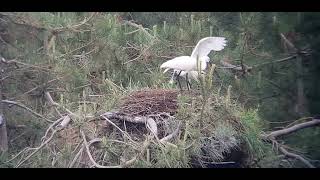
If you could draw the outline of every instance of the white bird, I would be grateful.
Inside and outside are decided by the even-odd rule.
[[[205,70],[210,59],[208,56],[211,51],[221,51],[226,45],[227,40],[223,37],[208,37],[201,39],[197,44],[193,50],[191,56],[182,56],[169,60],[161,65],[160,68],[166,68],[163,73],[167,72],[170,68],[175,70],[175,72],[179,72],[177,75],[177,79],[181,90],[181,85],[179,81],[179,76],[183,76],[180,74],[184,73],[186,77],[187,85],[191,83],[188,80],[188,74],[192,72],[194,75],[194,73],[198,73],[198,67],[200,68],[199,70],[201,71]],[[174,73],[173,77],[176,74]],[[197,58],[199,59],[197,62]],[[199,64],[196,63],[198,62]]]

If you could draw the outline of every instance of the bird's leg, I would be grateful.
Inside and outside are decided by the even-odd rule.
[[[181,88],[181,84],[179,80],[180,79],[180,75],[182,71],[180,71],[177,75],[177,80],[181,91],[183,91],[182,86]]]
[[[191,88],[191,83],[189,81],[188,77],[188,73],[186,73],[186,84],[189,92]]]

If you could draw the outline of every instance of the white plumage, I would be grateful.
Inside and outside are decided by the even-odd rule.
[[[225,47],[227,42],[225,38],[223,37],[207,37],[202,39],[201,39],[197,44],[193,50],[191,56],[182,56],[169,60],[161,65],[160,68],[165,68],[164,73],[170,69],[174,69],[175,71],[170,81],[172,82],[175,74],[175,72],[180,72],[181,70],[181,73],[176,73],[180,76],[186,76],[186,81],[187,79],[187,75],[190,74],[193,78],[197,79],[198,77],[198,68],[199,66],[201,71],[205,70],[210,59],[208,56],[211,51],[221,51]],[[199,58],[198,64],[198,67],[197,64],[197,58]]]

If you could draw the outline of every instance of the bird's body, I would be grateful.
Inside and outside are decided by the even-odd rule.
[[[185,76],[186,78],[187,84],[188,82],[190,86],[190,82],[188,80],[188,74],[193,74],[193,77],[198,77],[198,71],[202,71],[206,69],[207,65],[207,62],[211,61],[210,60],[208,56],[211,51],[221,51],[226,45],[226,41],[224,37],[208,37],[201,39],[197,44],[192,52],[191,56],[180,56],[173,59],[169,60],[161,65],[160,68],[165,68],[164,73],[170,69],[174,69],[175,72],[174,72],[172,79],[176,74],[178,79],[180,89],[181,87],[179,80],[179,76]]]
[[[179,56],[181,57],[177,57],[162,64],[160,68],[173,69],[188,72],[193,71],[197,71],[197,59],[189,56]],[[206,58],[199,58],[199,66],[203,71],[206,67]]]

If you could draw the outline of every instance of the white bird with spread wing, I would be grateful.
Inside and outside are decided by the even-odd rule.
[[[185,75],[188,89],[189,91],[189,88],[188,83],[190,86],[190,82],[188,80],[188,74],[192,74],[193,78],[198,76],[198,67],[200,68],[199,71],[201,71],[205,70],[210,59],[208,56],[211,51],[221,51],[226,45],[227,40],[223,37],[207,37],[200,40],[195,47],[191,55],[192,56],[183,56],[177,57],[164,63],[159,67],[162,68],[166,68],[164,72],[163,73],[167,72],[170,69],[174,69],[174,73],[172,79],[176,74],[180,89],[182,89],[181,86],[179,79],[179,76]],[[199,63],[197,66],[197,62]],[[197,60],[198,57],[198,62]]]

